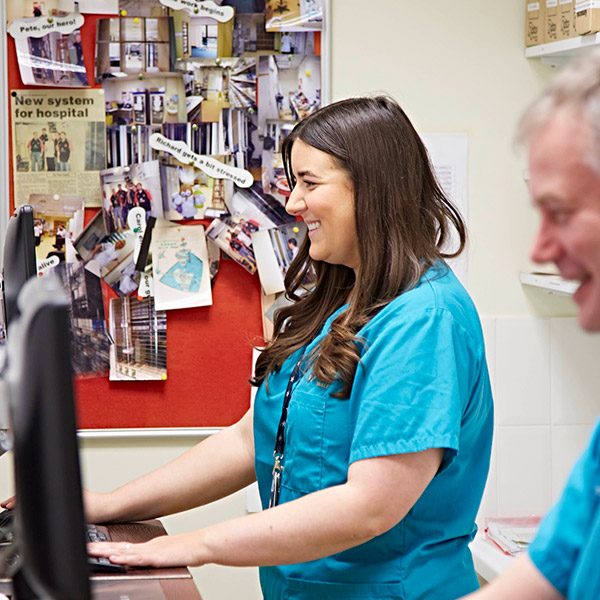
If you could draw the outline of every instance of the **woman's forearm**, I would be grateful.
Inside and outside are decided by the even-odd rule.
[[[226,496],[250,484],[255,479],[252,431],[252,417],[249,412],[240,422],[209,437],[169,463],[107,494],[85,493],[86,519],[91,522],[122,522],[160,517],[203,505]]]

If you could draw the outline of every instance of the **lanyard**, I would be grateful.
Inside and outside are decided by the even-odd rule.
[[[285,427],[290,399],[293,389],[294,382],[301,378],[300,369],[304,354],[303,353],[296,364],[289,379],[284,397],[281,416],[277,432],[275,447],[273,455],[275,460],[272,474],[273,474],[269,504],[269,508],[277,506],[279,500],[282,472],[284,467],[282,465],[284,453],[285,439]]]

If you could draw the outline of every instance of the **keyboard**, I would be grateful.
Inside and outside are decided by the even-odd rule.
[[[102,557],[88,556],[88,564],[92,572],[101,573],[123,573],[127,571],[125,566],[112,563],[108,558]],[[86,527],[87,541],[89,542],[110,541],[110,534],[105,529],[93,524],[87,524]]]
[[[88,564],[92,573],[123,573],[127,571],[125,566],[112,563],[109,559],[102,557],[98,557],[88,556]],[[14,510],[4,510],[0,512],[0,542],[11,542],[13,539],[14,517]],[[103,527],[91,524],[86,524],[86,542],[110,541],[110,536],[107,530]]]
[[[14,510],[2,510],[0,513],[0,528],[8,528],[12,527],[14,520]]]

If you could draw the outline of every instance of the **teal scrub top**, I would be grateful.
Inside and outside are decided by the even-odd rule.
[[[564,596],[572,600],[598,600],[600,596],[600,420],[590,442],[573,469],[561,498],[544,519],[534,540],[529,547],[529,555],[535,565],[551,584]]]
[[[450,269],[441,265],[428,271],[416,287],[392,300],[358,334],[363,343],[350,398],[338,399],[330,395],[341,387],[338,381],[326,386],[307,372],[294,388],[285,427],[285,450],[280,505],[318,490],[346,482],[350,463],[366,458],[422,451],[436,446],[446,450],[439,471],[405,518],[390,530],[368,542],[326,558],[300,564],[260,568],[260,580],[265,599],[312,600],[424,599],[451,600],[475,590],[478,585],[468,544],[476,532],[475,520],[488,472],[493,426],[492,398],[480,323],[473,303]],[[293,368],[302,353],[301,349],[284,363],[280,371],[269,376],[269,394],[263,384],[257,391],[254,408],[255,465],[263,508],[268,507],[276,432],[281,415],[283,397]],[[318,337],[307,348],[307,353],[328,333],[332,321],[347,307],[342,307],[328,319]]]

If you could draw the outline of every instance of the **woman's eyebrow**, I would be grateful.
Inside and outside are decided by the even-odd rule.
[[[320,176],[309,170],[301,170],[303,171],[299,171],[296,175],[298,177],[307,177],[316,178],[320,179]]]

